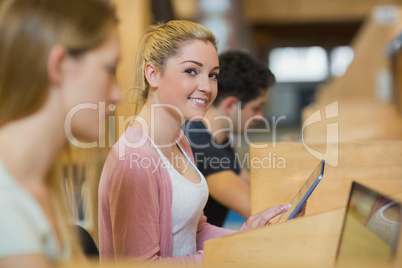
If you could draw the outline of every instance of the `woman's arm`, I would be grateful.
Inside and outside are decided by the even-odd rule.
[[[197,235],[197,250],[203,250],[203,245],[205,241],[211,239],[221,237],[223,236],[232,234],[237,232],[238,231],[223,228],[212,225],[207,222],[207,219],[203,213],[202,214],[198,222]],[[247,230],[247,227],[243,224],[241,228],[240,227],[240,231]]]
[[[271,219],[281,214],[286,212],[290,207],[290,205],[281,205],[277,206],[270,207],[249,217],[245,223],[240,227],[239,231],[244,231],[265,226],[269,224]],[[207,240],[232,234],[238,232],[236,231],[218,227],[207,223],[207,218],[202,214],[199,221],[197,233],[197,249],[202,251],[203,247],[203,243]]]
[[[160,172],[152,167],[144,168],[133,164],[135,159],[131,157],[140,157],[140,155],[134,155],[124,161],[116,161],[116,163],[110,170],[107,165],[103,171],[99,190],[100,205],[99,220],[100,255],[102,261],[109,258],[122,259],[130,259],[136,262],[155,263],[163,263],[189,266],[203,263],[203,252],[198,252],[194,255],[189,255],[181,257],[164,256],[167,247],[171,246],[171,244],[166,246],[166,241],[173,239],[170,237],[163,237],[162,234],[172,234],[161,229],[164,228],[171,228],[171,223],[161,222],[162,214],[171,213],[171,211],[161,210],[161,200],[165,199],[165,195],[169,195],[156,182],[155,178]],[[164,242],[165,245],[161,247]]]

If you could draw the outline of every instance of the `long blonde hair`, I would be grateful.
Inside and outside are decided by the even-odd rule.
[[[172,20],[164,24],[158,24],[149,26],[140,43],[139,48],[137,51],[135,67],[136,67],[135,82],[135,88],[138,92],[137,96],[139,104],[137,107],[137,112],[146,101],[148,96],[149,86],[144,73],[146,63],[151,63],[163,73],[167,59],[176,55],[184,42],[194,40],[200,40],[206,42],[211,42],[217,48],[217,40],[213,33],[202,25],[194,22],[183,20]]]
[[[1,0],[0,7],[0,128],[12,121],[25,117],[38,111],[43,105],[48,95],[49,83],[47,69],[47,62],[50,51],[55,45],[63,45],[70,55],[78,57],[82,54],[102,44],[109,35],[112,28],[117,25],[117,18],[114,10],[107,1],[99,0]],[[67,223],[71,221],[69,210],[65,202],[62,186],[62,179],[61,173],[56,174],[54,169],[49,175],[47,182],[52,194],[54,212],[57,217],[57,226],[63,238],[73,245],[72,249],[73,257],[77,250],[78,241],[76,237],[69,229]]]

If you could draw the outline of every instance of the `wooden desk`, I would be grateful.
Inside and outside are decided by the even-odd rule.
[[[334,144],[330,144],[327,149],[324,144],[309,145],[314,149],[322,152],[326,149],[332,153],[326,156],[326,160],[332,161],[337,157],[338,163],[337,167],[326,166],[324,178],[310,197],[308,203],[306,216],[282,223],[208,241],[204,244],[206,267],[282,267],[335,267],[335,260],[345,209],[349,194],[351,182],[355,180],[402,201],[402,141],[388,142],[362,142]],[[293,197],[312,171],[319,161],[308,152],[301,143],[282,143],[270,144],[255,144],[250,147],[251,179],[251,196],[252,214],[269,206],[288,203]],[[402,247],[399,247],[396,264],[402,265]],[[357,267],[353,265],[343,264],[339,267]],[[258,146],[266,148],[255,148]]]
[[[204,245],[206,267],[293,267],[331,267],[334,263],[344,213],[344,209],[339,209],[334,211],[308,217],[299,218],[279,224],[275,224],[260,228],[208,241]]]
[[[365,260],[367,263],[380,261],[384,262],[388,261],[392,252],[391,247],[372,232],[362,223],[352,216],[348,216],[347,220],[345,223],[345,227],[346,233],[344,230],[342,246],[340,249],[339,254],[340,255],[339,264],[357,256],[364,256]]]

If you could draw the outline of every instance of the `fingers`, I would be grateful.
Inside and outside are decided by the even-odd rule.
[[[271,219],[289,210],[291,206],[290,204],[286,205],[282,205],[268,208],[261,213],[260,217],[260,221],[259,221],[257,226],[259,227],[267,225]]]
[[[250,229],[264,226],[268,224],[270,224],[270,220],[280,214],[284,213],[290,209],[291,205],[289,204],[287,205],[281,205],[267,208],[267,209],[251,216],[249,218],[246,222],[246,224]]]
[[[262,212],[258,212],[258,213],[252,215],[247,219],[246,224],[249,229],[256,228],[257,225],[259,221],[259,218]]]

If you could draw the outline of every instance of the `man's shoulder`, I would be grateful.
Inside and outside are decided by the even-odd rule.
[[[199,148],[197,147],[205,148],[209,147],[210,144],[213,143],[213,138],[206,128],[202,122],[188,121],[182,126],[182,129],[186,136],[192,149],[193,149],[193,147]]]

